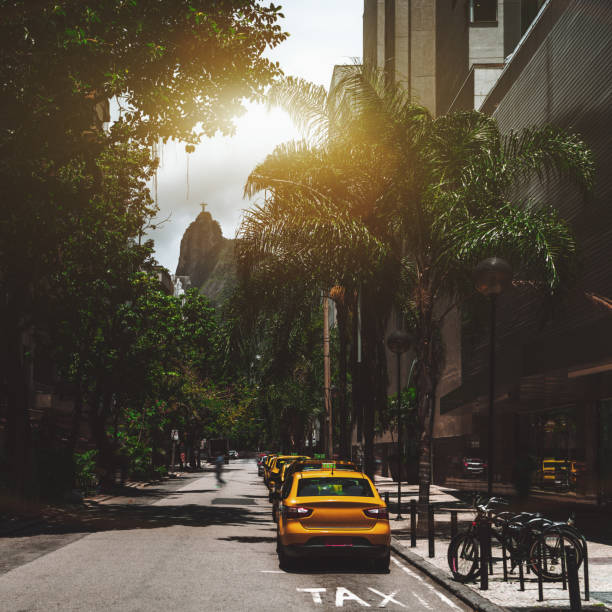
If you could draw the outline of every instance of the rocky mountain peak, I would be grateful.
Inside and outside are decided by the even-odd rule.
[[[194,221],[187,228],[181,240],[180,254],[176,272],[176,276],[189,276],[191,280],[191,286],[199,288],[202,293],[218,304],[236,282],[236,271],[234,255],[234,240],[224,238],[219,224],[206,209],[206,205],[202,203],[202,210]]]

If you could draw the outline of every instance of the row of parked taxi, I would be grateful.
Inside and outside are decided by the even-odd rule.
[[[323,459],[312,459],[306,456],[274,454],[258,456],[258,474],[264,478],[272,508],[272,516],[277,525],[277,551],[281,569],[290,569],[296,559],[307,557],[337,557],[370,559],[376,570],[388,573],[390,560],[390,531],[387,508],[372,481],[350,461]]]

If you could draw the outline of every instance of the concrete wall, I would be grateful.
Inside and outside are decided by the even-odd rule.
[[[411,39],[411,92],[415,101],[422,104],[435,114],[436,110],[436,77],[435,73],[436,59],[436,26],[435,3],[431,0],[411,0],[410,5]]]
[[[466,0],[459,0],[452,2],[445,0],[437,0],[436,9],[436,114],[440,115],[446,113],[468,75],[469,69],[468,59],[469,53],[469,36],[468,5]]]
[[[410,64],[411,60],[411,39],[409,31],[410,27],[410,0],[395,0],[395,81],[405,88],[410,91],[411,86],[410,82],[411,68]]]
[[[385,0],[364,0],[363,25],[363,59],[366,64],[380,69],[384,68],[385,62]]]
[[[475,23],[470,25],[469,34],[469,65],[487,63],[502,63],[505,57],[504,50],[504,4],[503,0],[498,0],[498,18],[497,23],[494,22],[481,24]]]
[[[479,109],[496,82],[503,70],[503,64],[491,64],[485,65],[482,64],[473,66],[474,74],[474,90],[473,109]]]

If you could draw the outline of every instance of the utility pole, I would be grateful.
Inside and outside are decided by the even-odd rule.
[[[323,348],[324,374],[324,403],[326,419],[326,430],[325,434],[326,440],[326,450],[328,458],[333,458],[333,453],[332,410],[330,381],[331,377],[330,366],[330,344],[329,321],[329,298],[325,293],[323,296]]]

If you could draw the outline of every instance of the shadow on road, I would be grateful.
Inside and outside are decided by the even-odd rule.
[[[184,505],[148,505],[133,503],[104,504],[90,501],[85,507],[55,509],[44,516],[40,522],[4,537],[20,537],[47,534],[91,533],[114,530],[152,529],[177,525],[196,527],[215,525],[240,526],[248,524],[253,525],[268,522],[268,518],[244,508],[234,507],[204,506],[192,504]],[[170,495],[166,490],[164,497]]]
[[[276,543],[276,537],[252,536],[229,536],[231,537],[220,538],[216,538],[219,540],[236,542],[243,543]]]
[[[293,561],[291,568],[284,570],[288,573],[297,574],[317,575],[326,574],[386,574],[390,572],[374,569],[370,561],[363,559],[354,559],[341,557],[336,558],[298,559]]]

